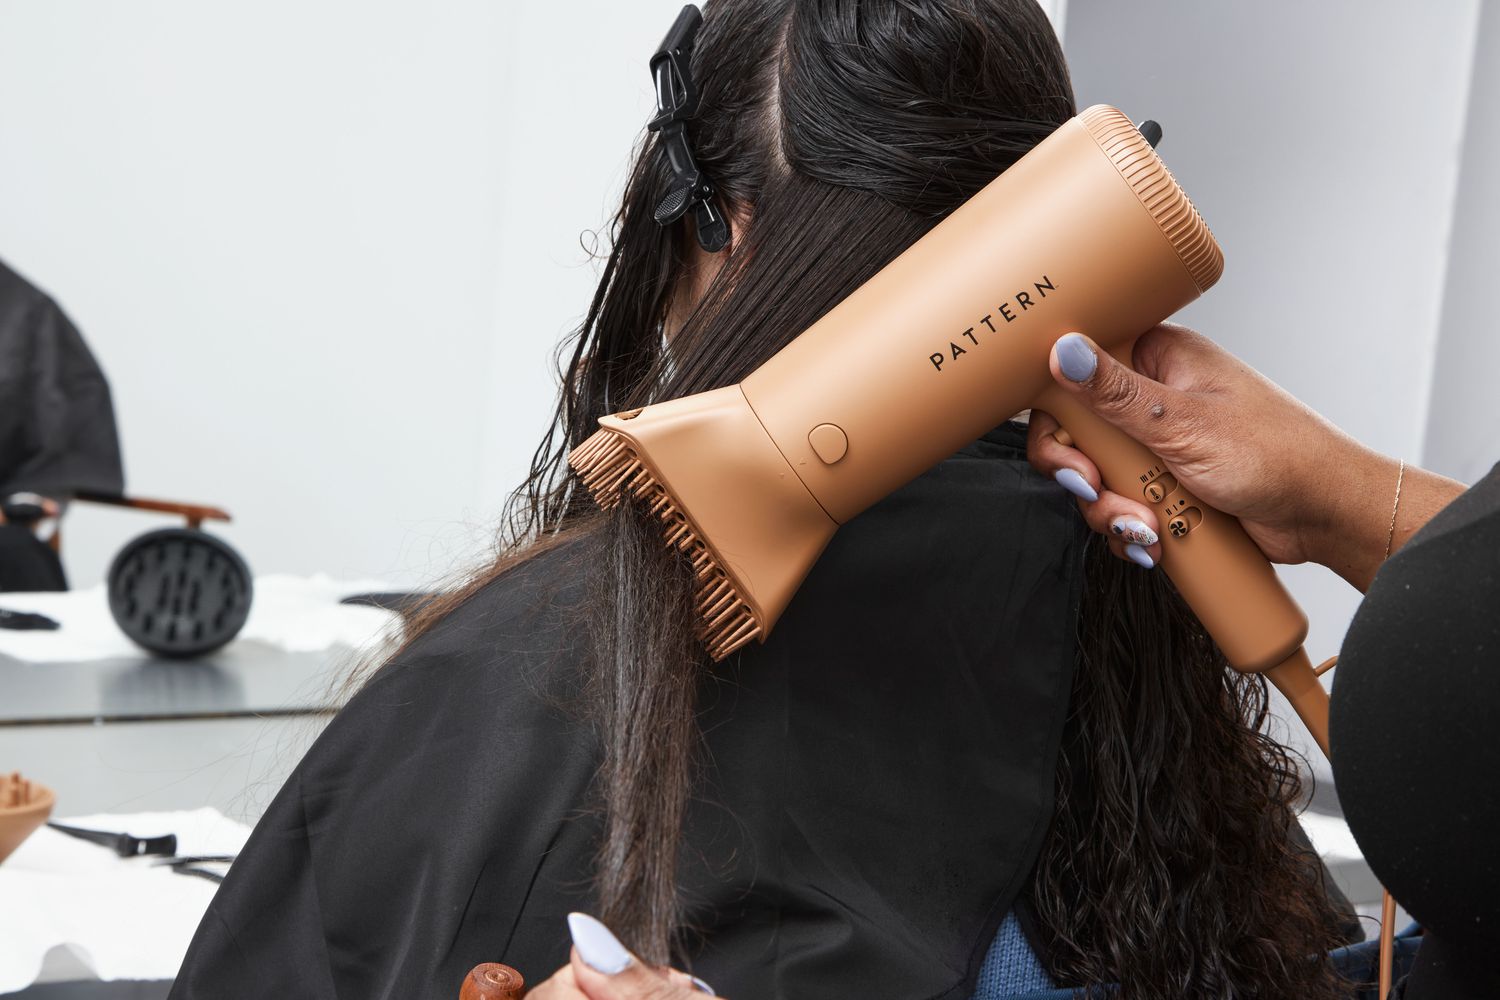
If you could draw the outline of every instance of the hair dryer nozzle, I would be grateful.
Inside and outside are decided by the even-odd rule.
[[[630,497],[661,520],[664,540],[687,555],[697,575],[696,597],[702,638],[711,656],[718,661],[751,640],[766,636],[838,527],[803,484],[756,417],[738,384],[601,418],[601,429],[572,451],[568,460],[600,507],[609,508]]]

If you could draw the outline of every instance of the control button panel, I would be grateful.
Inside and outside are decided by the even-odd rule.
[[[1197,506],[1190,506],[1170,518],[1167,524],[1167,531],[1174,537],[1182,537],[1186,535],[1202,521],[1202,511]]]
[[[1146,484],[1143,490],[1143,495],[1148,502],[1154,504],[1160,504],[1176,490],[1178,484],[1172,474],[1164,472]]]
[[[848,440],[844,431],[836,425],[829,423],[823,423],[813,428],[808,435],[809,444],[820,460],[829,465],[835,464],[844,457],[848,449]]]

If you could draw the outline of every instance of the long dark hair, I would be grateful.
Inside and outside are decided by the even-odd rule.
[[[593,643],[584,700],[600,731],[604,757],[597,785],[606,823],[596,876],[600,915],[649,961],[670,960],[683,919],[675,882],[684,809],[692,779],[696,680],[707,662],[693,635],[689,574],[660,544],[656,526],[628,506],[600,516],[565,465],[565,454],[592,433],[600,415],[737,382],[1076,112],[1058,39],[1034,0],[709,0],[692,64],[702,103],[688,133],[699,161],[735,217],[735,238],[721,269],[696,304],[682,299],[695,254],[690,222],[662,229],[651,215],[672,181],[663,156],[649,137],[639,149],[614,224],[600,282],[582,326],[560,352],[562,390],[555,418],[509,511],[507,553],[470,585],[426,613],[418,631],[519,559],[566,538],[582,536],[592,570],[585,612]],[[1164,580],[1099,555],[1094,547],[1069,739],[1058,769],[1058,809],[1029,893],[1055,972],[1069,985],[1121,981],[1131,996],[1333,996],[1332,978],[1320,956],[1333,943],[1334,922],[1312,867],[1288,845],[1296,771],[1282,749],[1258,734],[1267,699],[1263,681],[1232,674]],[[674,307],[684,320],[668,342],[662,324]]]

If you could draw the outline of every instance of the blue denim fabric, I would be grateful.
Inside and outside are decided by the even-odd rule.
[[[1334,966],[1353,988],[1352,1000],[1381,1000],[1378,994],[1378,969],[1379,943],[1378,939],[1338,949],[1330,953]],[[1402,994],[1398,987],[1401,981],[1412,969],[1421,940],[1419,925],[1412,924],[1395,935],[1393,962],[1393,997]]]

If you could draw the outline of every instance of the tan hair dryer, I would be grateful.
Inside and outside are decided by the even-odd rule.
[[[1109,489],[1151,504],[1164,526],[1161,566],[1237,670],[1268,673],[1327,752],[1327,699],[1302,648],[1308,621],[1238,522],[1201,502],[1177,482],[1154,455],[1057,388],[1047,368],[1051,346],[1067,332],[1083,332],[1128,365],[1135,339],[1213,286],[1222,273],[1222,254],[1206,225],[1145,138],[1121,112],[1101,104],[1066,123],[739,384],[602,418],[599,430],[571,453],[569,461],[600,505],[615,505],[629,491],[663,520],[666,540],[686,552],[697,571],[703,639],[715,660],[768,633],[838,526],[1008,418],[1030,407],[1048,410],[1099,468]]]

